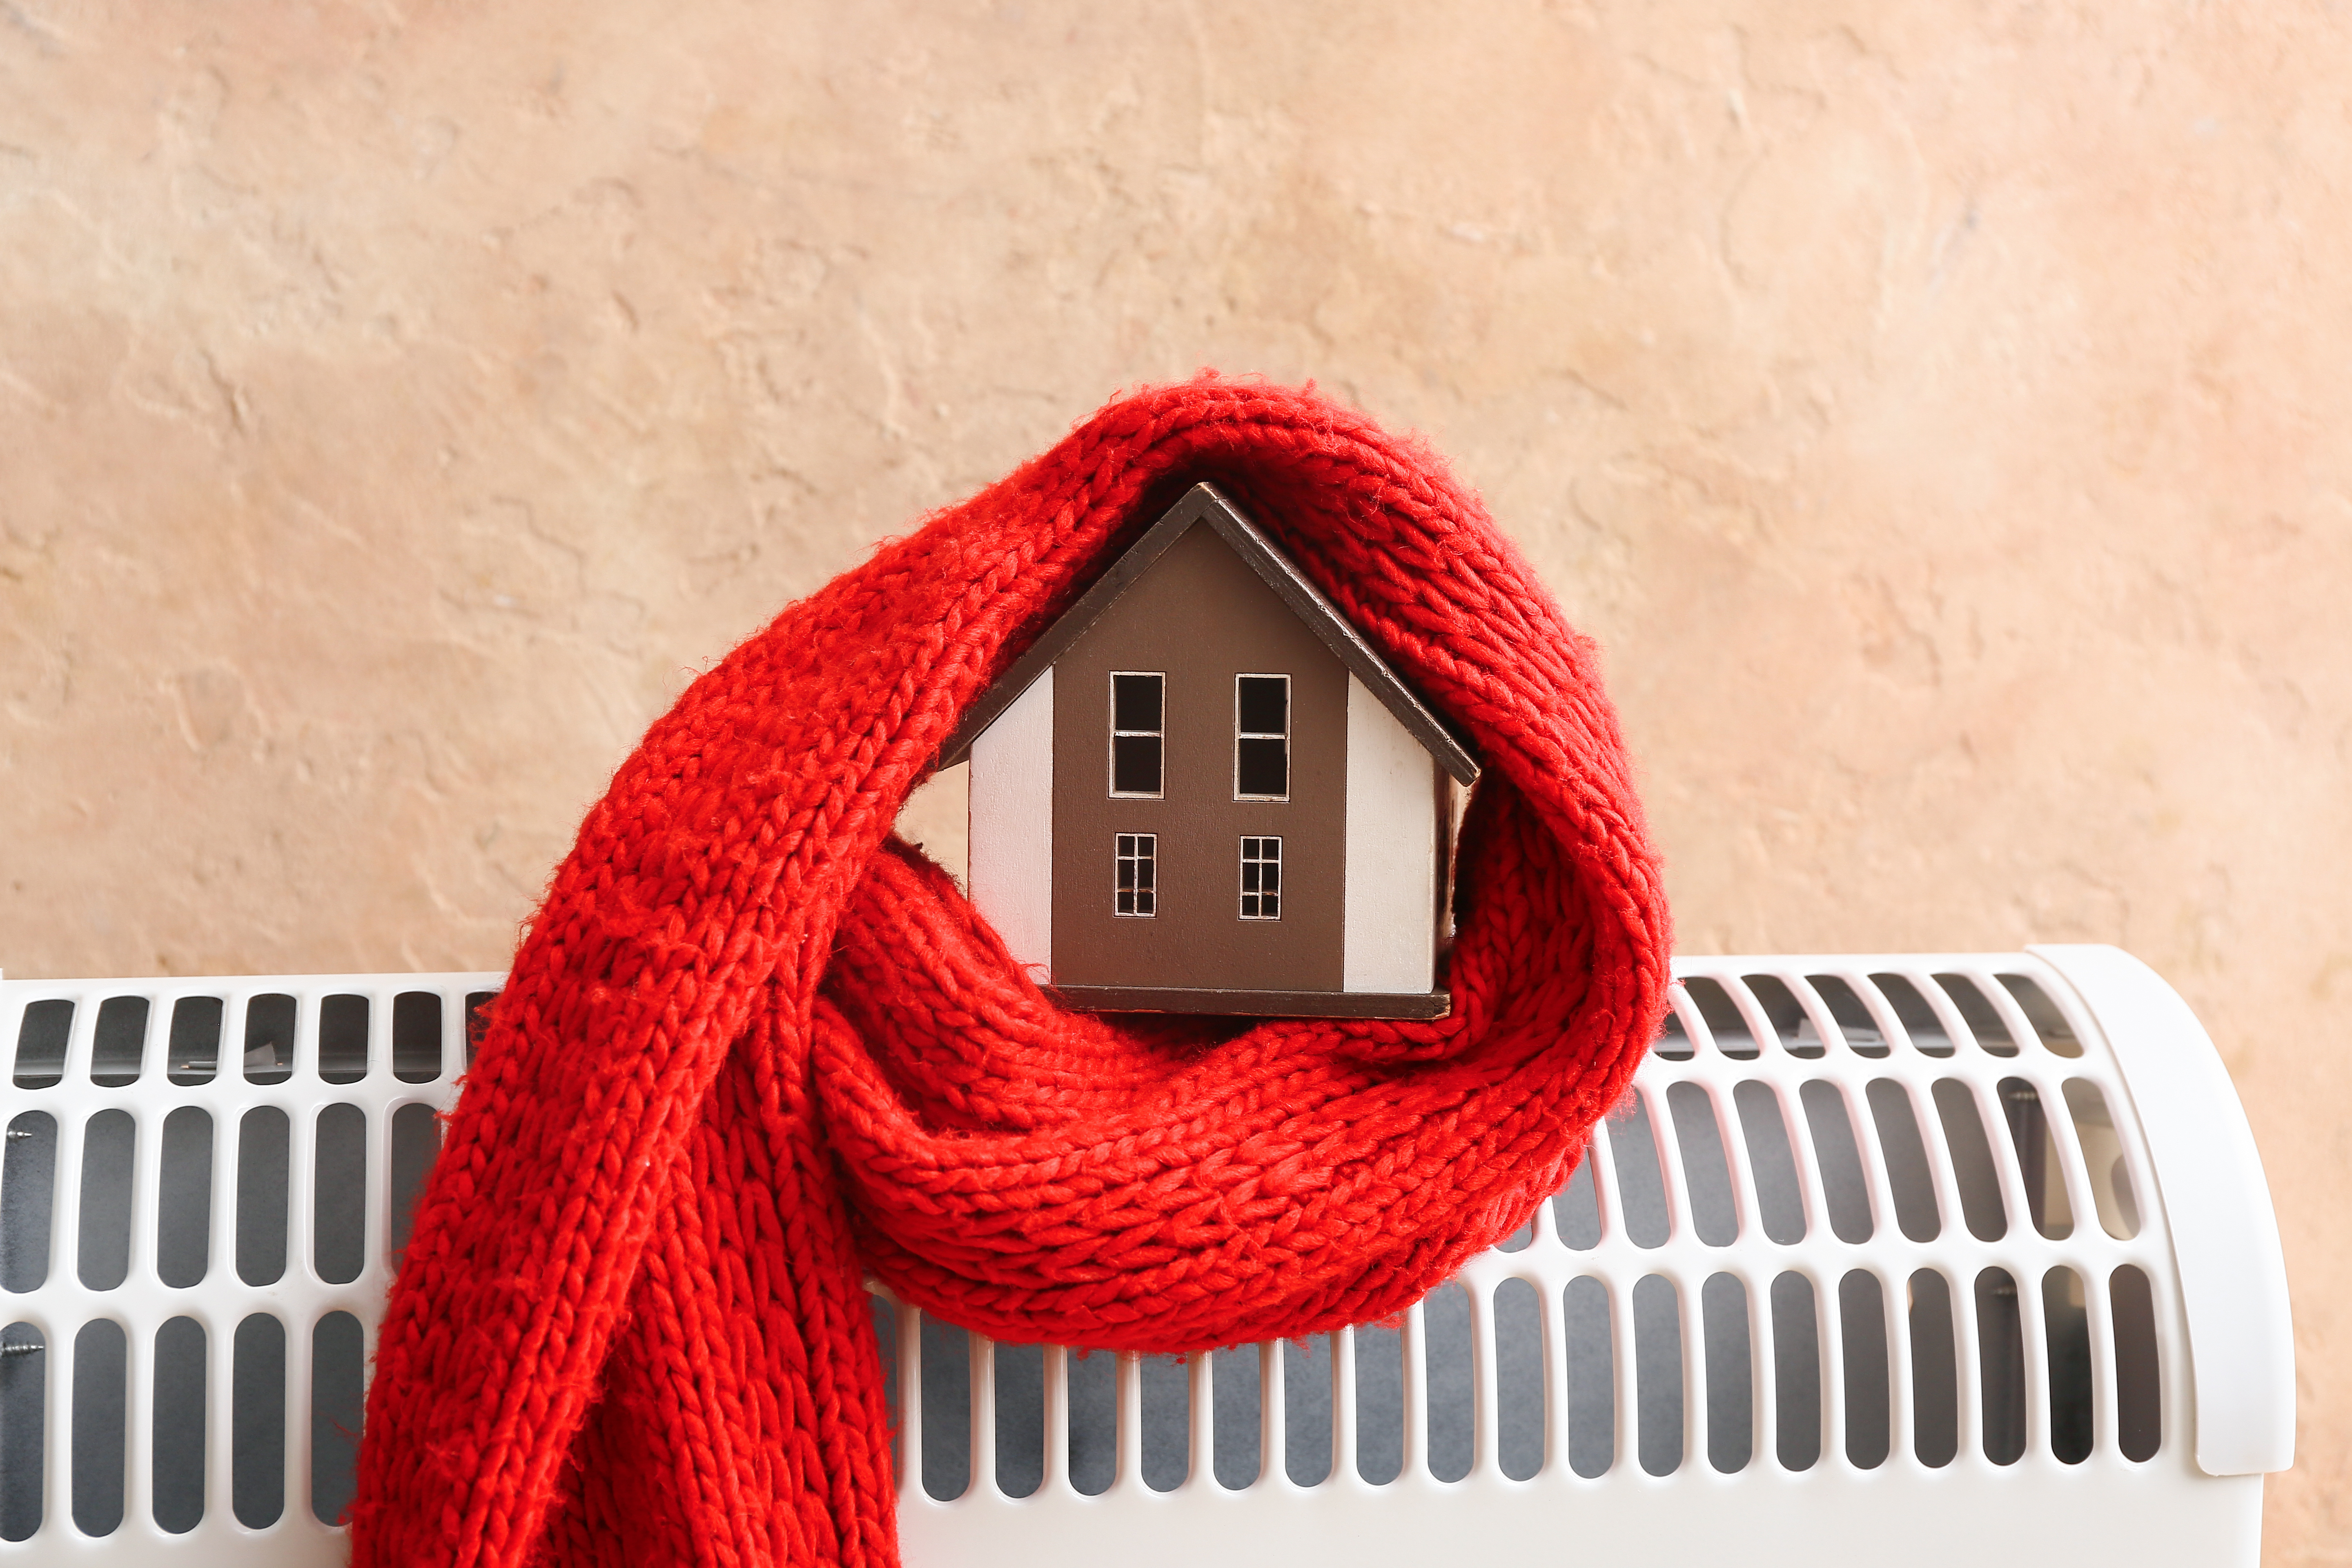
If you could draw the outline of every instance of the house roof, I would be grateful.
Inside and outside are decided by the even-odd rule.
[[[973,742],[1195,523],[1208,524],[1234,550],[1455,780],[1466,785],[1475,781],[1481,765],[1467,746],[1403,680],[1342,614],[1249,519],[1213,485],[1202,481],[1193,487],[1113,563],[967,711],[940,753],[941,768],[964,761]]]

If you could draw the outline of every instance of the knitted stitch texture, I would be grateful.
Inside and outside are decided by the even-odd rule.
[[[1569,628],[1531,570],[1433,454],[1307,391],[1208,376],[1116,399],[1044,455],[795,605],[695,682],[617,773],[529,927],[447,1131],[382,1329],[350,1523],[358,1568],[436,1564],[894,1564],[895,1508],[881,1373],[861,1279],[869,1272],[923,1310],[996,1338],[1163,1353],[1320,1331],[1394,1315],[1524,1222],[1580,1158],[1591,1122],[1620,1098],[1664,1011],[1670,938],[1658,871],[1591,645]],[[1487,763],[1460,833],[1451,1016],[1433,1022],[1118,1019],[1065,1013],[1024,973],[944,873],[891,834],[895,816],[969,703],[1186,484],[1204,478],[1227,489],[1403,675],[1469,735]]]

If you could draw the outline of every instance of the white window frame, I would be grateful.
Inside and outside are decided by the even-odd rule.
[[[1167,717],[1167,679],[1164,671],[1114,670],[1109,672],[1108,737],[1106,743],[1107,781],[1109,797],[1119,799],[1164,799],[1168,763],[1166,733]],[[1150,737],[1160,741],[1160,788],[1150,792],[1118,790],[1118,786],[1117,743],[1121,737]],[[1152,679],[1160,682],[1160,727],[1155,730],[1121,730],[1118,723],[1118,681],[1122,677]]]
[[[1241,871],[1239,900],[1239,918],[1245,921],[1278,921],[1281,918],[1281,902],[1286,892],[1281,885],[1282,839],[1280,836],[1262,835],[1241,836]],[[1263,868],[1267,866],[1274,868],[1276,887],[1269,892],[1264,889],[1262,873],[1260,889],[1254,892],[1248,889],[1248,872],[1252,867]],[[1274,900],[1275,913],[1250,912],[1250,900],[1259,900],[1261,911],[1267,899]],[[1260,847],[1255,858],[1251,852],[1253,845]],[[1271,845],[1272,854],[1266,854],[1264,847]]]
[[[1290,742],[1291,739],[1293,684],[1289,674],[1270,672],[1243,672],[1235,676],[1234,688],[1232,765],[1233,776],[1233,798],[1237,801],[1286,802],[1290,799],[1289,785],[1291,771]],[[1285,788],[1279,795],[1244,794],[1240,787],[1239,771],[1242,742],[1248,740],[1280,740],[1283,749]],[[1240,683],[1245,679],[1277,679],[1283,683],[1285,728],[1277,732],[1242,730]]]
[[[1114,839],[1113,913],[1119,918],[1148,919],[1157,917],[1157,835],[1153,833],[1117,833]],[[1119,871],[1126,865],[1150,868],[1150,887],[1144,888],[1139,874],[1132,887],[1122,889],[1119,884]],[[1131,905],[1146,905],[1150,907],[1119,908],[1122,894],[1129,894]]]

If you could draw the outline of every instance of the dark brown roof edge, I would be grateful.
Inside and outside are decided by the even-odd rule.
[[[1482,765],[1466,746],[1344,616],[1272,541],[1213,485],[1197,484],[1191,494],[1203,498],[1203,518],[1232,545],[1459,784],[1475,784]]]
[[[1086,590],[964,713],[957,727],[941,747],[938,767],[944,768],[963,762],[972,742],[1043,674],[1202,515],[1199,500],[1206,486],[1196,485],[1134,542]]]
[[[1211,483],[1197,482],[1101,575],[969,710],[940,752],[940,768],[964,762],[972,742],[1057,659],[1122,594],[1196,522],[1205,521],[1229,544],[1458,783],[1468,785],[1477,778],[1481,765],[1468,749],[1287,556]]]

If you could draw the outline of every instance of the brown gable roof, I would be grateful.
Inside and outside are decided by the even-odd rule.
[[[968,710],[940,752],[940,768],[964,762],[972,742],[1195,522],[1206,522],[1232,547],[1454,778],[1466,785],[1475,781],[1481,765],[1468,749],[1297,566],[1213,484],[1197,483],[1109,567]]]

